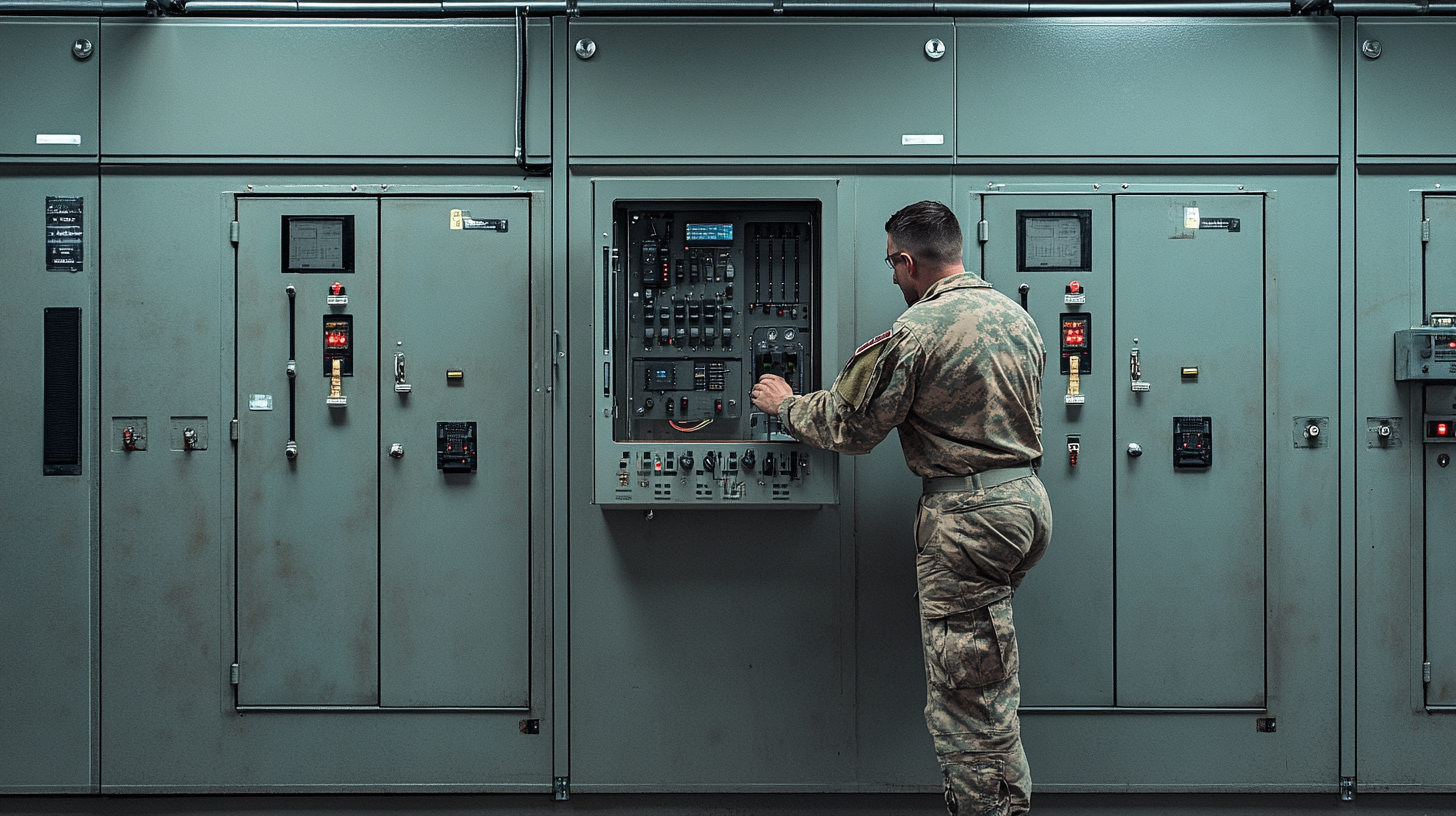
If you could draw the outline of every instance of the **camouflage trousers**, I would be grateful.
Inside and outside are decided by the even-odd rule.
[[[950,816],[1009,816],[1030,812],[1031,775],[1020,739],[1018,711],[1020,689],[1015,638],[1009,598],[986,607],[946,618],[921,619],[929,682],[925,715],[944,778],[946,807]]]
[[[924,495],[920,506],[916,530],[923,644],[927,674],[926,720],[944,776],[947,811],[954,816],[1011,816],[1030,812],[1031,777],[1020,739],[1018,712],[1020,694],[1019,659],[1010,598],[1013,589],[1044,552],[1051,533],[1051,511],[1040,482],[1030,477],[983,490]]]

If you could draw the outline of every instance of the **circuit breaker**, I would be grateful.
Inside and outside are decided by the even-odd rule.
[[[739,505],[769,503],[823,504],[835,501],[835,455],[795,442],[776,418],[755,410],[750,397],[751,386],[764,374],[781,375],[798,395],[822,387],[821,247],[824,239],[819,201],[613,201],[601,301],[605,363],[602,382],[610,442],[599,459],[597,501],[602,504]]]

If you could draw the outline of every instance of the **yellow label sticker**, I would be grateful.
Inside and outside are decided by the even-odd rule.
[[[1200,216],[1198,207],[1185,207],[1184,227],[1187,229],[1200,229]]]
[[[463,229],[463,212],[460,208],[451,210],[450,225],[450,230],[459,230]]]

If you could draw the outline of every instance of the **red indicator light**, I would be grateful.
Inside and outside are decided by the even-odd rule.
[[[334,282],[330,288],[330,294],[337,296],[341,294],[343,289],[342,284],[338,282]]]
[[[1076,294],[1081,291],[1081,287],[1079,282],[1074,280],[1069,285],[1069,289],[1071,293]]]
[[[1450,426],[1445,422],[1438,422],[1436,426],[1436,436],[1450,436]]]

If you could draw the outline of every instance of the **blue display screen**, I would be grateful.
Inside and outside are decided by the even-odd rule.
[[[733,239],[733,223],[687,223],[686,228],[686,243],[731,243]]]

